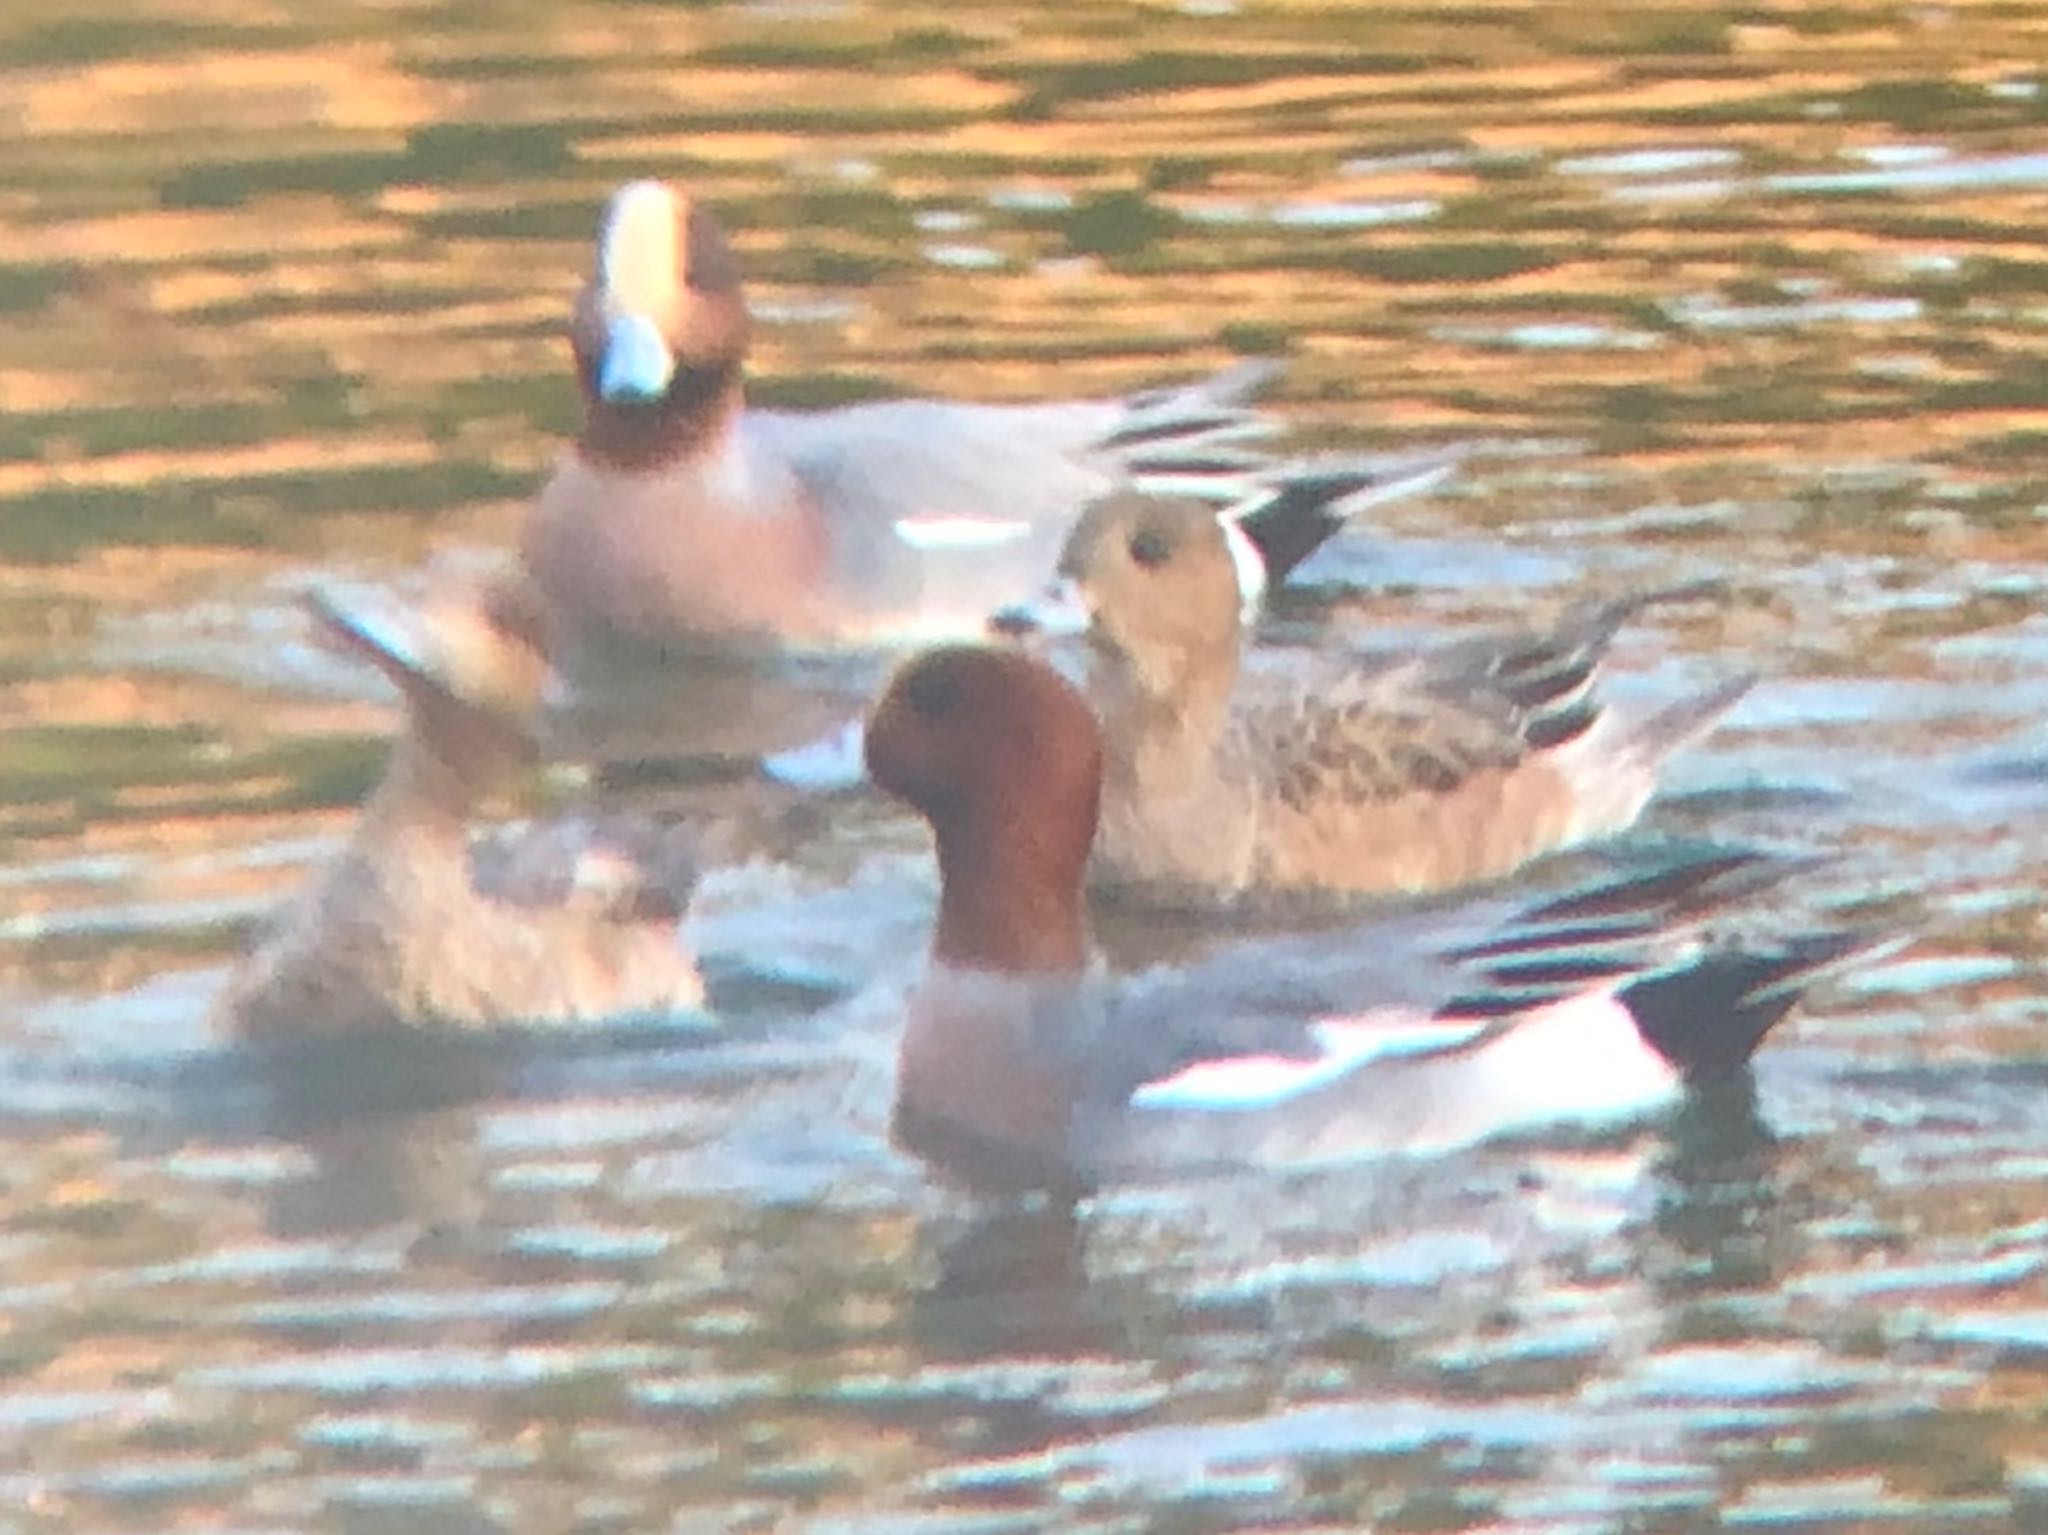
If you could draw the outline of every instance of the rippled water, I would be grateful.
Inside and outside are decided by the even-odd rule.
[[[2048,1076],[2041,953],[2048,563],[2048,13],[2033,4],[1521,7],[724,5],[12,0],[0,20],[0,938],[9,1025],[0,1050],[0,1529],[1009,1531],[1042,1529],[1993,1530],[2048,1527]],[[500,546],[575,413],[558,327],[603,192],[640,173],[687,179],[735,228],[761,316],[760,397],[811,402],[909,391],[1022,399],[1153,383],[1254,353],[1289,357],[1281,408],[1311,442],[1487,444],[1467,478],[1320,557],[1280,626],[1295,641],[1447,631],[1597,585],[1725,575],[1731,604],[1651,615],[1623,641],[1624,695],[1753,666],[1770,678],[1680,771],[1650,820],[1836,856],[1771,922],[1849,901],[1915,935],[1899,956],[1831,988],[1781,1031],[1745,1093],[1620,1141],[1524,1145],[1397,1172],[1118,1194],[1082,1220],[975,1219],[882,1141],[889,996],[931,896],[916,832],[865,800],[755,805],[764,851],[714,876],[697,926],[729,1003],[725,1038],[658,1032],[341,1059],[263,1077],[206,1034],[205,1003],[250,928],[333,843],[379,763],[389,703],[305,638],[291,596],[312,572],[397,573],[438,548]]]

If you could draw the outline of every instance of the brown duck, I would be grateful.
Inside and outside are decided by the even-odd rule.
[[[334,1034],[397,1025],[470,1027],[577,1020],[695,1008],[702,1000],[701,980],[677,933],[695,875],[681,834],[638,823],[563,821],[517,836],[473,843],[470,824],[484,802],[530,765],[535,747],[529,729],[547,679],[537,602],[519,583],[445,581],[416,604],[385,594],[314,592],[306,604],[327,639],[377,668],[399,689],[406,716],[386,769],[344,847],[232,974],[217,1009],[227,1031],[253,1041]]]
[[[1754,682],[1747,674],[1640,719],[1606,708],[1595,691],[1601,659],[1618,626],[1647,603],[1702,594],[1697,586],[1578,605],[1547,631],[1465,639],[1396,662],[1350,659],[1286,680],[1241,677],[1238,577],[1230,548],[1215,519],[1195,502],[1126,493],[1094,505],[1077,525],[1061,558],[1063,623],[1086,626],[1090,647],[1089,694],[1104,722],[1103,805],[1090,882],[1098,891],[1135,904],[1200,908],[1282,898],[1328,898],[1431,891],[1504,875],[1538,854],[1619,831],[1641,813],[1667,757],[1708,730]]]

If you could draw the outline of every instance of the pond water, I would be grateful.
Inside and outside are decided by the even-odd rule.
[[[2042,955],[2048,704],[2048,11],[2035,4],[1568,5],[619,3],[431,0],[9,0],[0,30],[0,986],[0,1530],[693,1531],[2013,1529],[2048,1527],[2048,986]],[[396,576],[437,550],[503,547],[576,411],[559,329],[603,194],[639,174],[685,180],[734,228],[760,317],[757,398],[808,403],[912,392],[1020,400],[1137,387],[1260,354],[1288,359],[1277,408],[1311,444],[1479,444],[1469,474],[1338,541],[1281,604],[1279,638],[1319,645],[1461,631],[1595,588],[1722,576],[1730,601],[1645,615],[1618,647],[1619,696],[1653,698],[1747,665],[1768,679],[1674,774],[1649,830],[1748,839],[1832,860],[1757,916],[1769,928],[1849,905],[1909,939],[1897,954],[1827,986],[1772,1039],[1748,1090],[1618,1140],[1538,1142],[1415,1167],[1118,1193],[1080,1220],[977,1215],[890,1151],[882,1134],[892,1007],[932,897],[917,828],[859,795],[804,808],[725,788],[715,801],[765,829],[710,879],[696,929],[729,998],[722,1037],[644,1031],[325,1064],[317,1108],[208,1036],[206,1004],[253,927],[333,847],[380,762],[392,701],[308,639],[292,596],[315,573]]]

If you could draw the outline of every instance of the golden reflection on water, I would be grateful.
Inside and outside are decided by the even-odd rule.
[[[2024,161],[2045,113],[2028,52],[2044,22],[2000,7],[1812,9],[1758,24],[1703,7],[1405,11],[1293,6],[1213,19],[1158,6],[1085,23],[1032,9],[785,15],[740,9],[526,8],[485,21],[455,9],[333,5],[311,12],[153,6],[99,19],[23,5],[1,25],[0,111],[21,128],[0,224],[0,555],[0,639],[15,668],[0,713],[61,754],[65,732],[183,724],[209,737],[224,769],[185,791],[232,843],[235,805],[292,793],[240,705],[276,635],[237,630],[238,608],[278,609],[297,574],[326,565],[399,570],[446,543],[499,544],[574,414],[557,329],[602,192],[624,174],[680,174],[730,215],[765,316],[757,370],[762,396],[813,400],[909,389],[1011,399],[1108,390],[1215,365],[1237,352],[1287,352],[1286,407],[1308,437],[1342,441],[1483,440],[1542,448],[1392,521],[1415,530],[1493,527],[1521,539],[1547,516],[1596,520],[1657,500],[1731,504],[1734,515],[1626,541],[1755,576],[1760,593],[1798,551],[2026,568],[2038,559],[2044,332],[2030,298],[2042,174],[1799,194],[1799,179]],[[1838,644],[1803,610],[1772,643],[1819,673],[1929,673],[1928,641],[2014,622],[2024,597],[1947,606]],[[108,669],[97,620],[202,610],[200,657],[125,634]],[[75,807],[81,849],[136,813],[133,789]],[[294,729],[331,730],[296,697],[262,696]],[[168,841],[183,810],[177,787],[144,796]]]
[[[1956,763],[2035,756],[2048,653],[2040,631],[2047,437],[2048,9],[2012,4],[1656,5],[796,6],[12,0],[0,27],[0,630],[0,978],[32,1051],[182,1043],[225,954],[343,828],[391,721],[383,699],[304,645],[291,593],[311,572],[397,573],[444,548],[502,545],[576,412],[558,329],[604,192],[634,174],[686,179],[733,226],[759,311],[758,395],[814,402],[911,391],[1002,399],[1107,391],[1284,352],[1283,412],[1316,443],[1484,442],[1471,477],[1341,552],[1308,616],[1347,634],[1492,621],[1586,583],[1726,574],[1733,602],[1628,639],[1623,666],[1693,675],[1750,664],[1772,679],[1686,773],[1664,819],[1842,853],[1874,908],[1934,927],[1915,957],[2006,962],[1917,992],[1853,991],[1814,1008],[1764,1075],[1764,1130],[1697,1163],[1677,1130],[1647,1233],[1535,1261],[1500,1292],[1447,1280],[1409,1315],[1398,1283],[1242,1293],[1281,1251],[1341,1267],[1378,1229],[1282,1204],[1270,1250],[1240,1251],[1227,1212],[1109,1212],[1044,1390],[937,1369],[986,1357],[934,1320],[929,1190],[866,1153],[776,1140],[834,1117],[788,1057],[705,1087],[665,1058],[542,1101],[494,1100],[373,1135],[370,1158],[241,1129],[103,1128],[116,1085],[60,1111],[0,1081],[0,1237],[10,1268],[0,1391],[34,1403],[35,1529],[349,1516],[345,1476],[368,1467],[449,1477],[544,1528],[665,1528],[678,1515],[928,1510],[1176,1510],[1065,1471],[947,1484],[956,1464],[1171,1420],[1196,1425],[1400,1390],[1448,1402],[1622,1400],[1600,1433],[1632,1428],[1631,1372],[1712,1338],[1813,1350],[1813,1373],[1878,1358],[1914,1411],[1873,1383],[1788,1394],[1806,1449],[1741,1416],[1670,1426],[1680,1484],[1714,1504],[1847,1473],[1908,1502],[1893,1528],[1990,1527],[1947,1497],[2014,1500],[2038,1413],[2037,1347],[1943,1343],[1943,1318],[2039,1312],[2039,1256],[2040,774],[1959,778]],[[1299,1517],[1447,1523],[1447,1498],[1509,1528],[1516,1494],[1578,1492],[1569,1460],[1482,1441],[1466,1453],[1305,1455]],[[388,1180],[409,1216],[517,1233],[500,1249],[332,1258],[298,1247],[284,1204]],[[526,1384],[348,1390],[206,1372],[374,1355],[392,1375],[470,1347]],[[384,1408],[433,1432],[350,1452],[321,1426]],[[205,1458],[219,1479],[142,1496],[92,1477]],[[820,839],[834,869],[910,843],[864,823]],[[658,1349],[656,1363],[552,1365],[611,1346]],[[1861,1290],[1858,1277],[1923,1260],[1942,1274]],[[425,1295],[455,1309],[421,1325],[379,1311]],[[268,1301],[341,1306],[325,1322],[261,1312]],[[1558,1317],[1593,1330],[1585,1351],[1547,1346]],[[568,1311],[503,1321],[568,1284]],[[618,1298],[575,1311],[592,1275]],[[106,1412],[47,1396],[115,1392]]]
[[[1759,23],[1705,7],[1394,10],[1285,6],[1214,18],[1157,6],[1083,20],[1028,8],[912,11],[524,7],[485,19],[454,7],[143,7],[98,18],[26,4],[1,23],[0,113],[19,127],[0,217],[0,653],[13,663],[0,714],[61,754],[65,732],[183,724],[209,737],[224,769],[185,792],[214,810],[291,792],[241,707],[250,682],[294,729],[331,730],[264,666],[277,631],[238,631],[237,610],[277,611],[299,573],[325,566],[400,570],[443,544],[500,544],[574,414],[557,328],[601,194],[624,174],[676,173],[729,213],[763,310],[759,393],[816,400],[910,389],[1006,399],[1110,390],[1269,350],[1288,354],[1285,406],[1309,438],[1354,442],[1476,439],[1540,450],[1391,520],[1415,531],[1491,527],[1524,540],[1547,516],[1597,520],[1658,500],[1730,505],[1732,515],[1625,541],[1754,577],[1761,592],[1800,551],[2024,568],[2039,559],[2044,336],[2034,302],[2043,102],[2029,60],[2048,23],[2005,6],[1812,8]],[[2021,598],[1945,606],[1836,644],[1805,610],[1773,641],[1818,673],[1929,673],[1928,641],[2014,622]],[[149,628],[99,647],[101,621],[198,612],[198,660],[186,634]],[[182,809],[177,787],[149,795],[167,840]],[[114,833],[82,802],[76,847]],[[134,814],[136,789],[106,801],[116,824]],[[1907,173],[1961,169],[1932,188]],[[1854,187],[1893,166],[1897,186]]]

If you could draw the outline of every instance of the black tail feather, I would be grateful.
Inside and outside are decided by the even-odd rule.
[[[1633,914],[1666,913],[1675,918],[1726,904],[1735,897],[1775,884],[1807,866],[1805,862],[1747,849],[1711,850],[1694,857],[1660,864],[1650,871],[1567,893],[1526,912],[1518,922],[1542,924],[1596,920]]]
[[[1136,454],[1125,460],[1126,472],[1142,483],[1146,478],[1213,479],[1234,490],[1246,478],[1264,465],[1264,456],[1255,452],[1205,442],[1196,447],[1187,447],[1154,455]]]
[[[1275,428],[1239,407],[1222,406],[1206,412],[1193,411],[1165,412],[1154,416],[1138,414],[1101,441],[1104,448],[1134,452],[1148,448],[1189,443],[1218,444],[1271,435]]]
[[[1276,584],[1304,562],[1345,525],[1345,515],[1335,509],[1347,495],[1371,482],[1361,474],[1341,481],[1326,479],[1284,479],[1270,498],[1238,519],[1238,524],[1257,549],[1266,567],[1268,581]]]
[[[1538,748],[1558,744],[1586,731],[1597,719],[1601,706],[1593,693],[1599,668],[1622,625],[1650,606],[1726,598],[1726,583],[1712,578],[1577,604],[1557,625],[1503,651],[1490,666],[1488,681],[1501,695],[1532,718],[1523,733]]]
[[[1811,861],[1743,849],[1708,849],[1661,862],[1656,867],[1570,892],[1522,911],[1484,940],[1445,952],[1444,958],[1468,968],[1478,985],[1442,1006],[1439,1017],[1482,1019],[1500,1017],[1559,1000],[1594,983],[1640,977],[1671,955],[1671,945],[1701,921],[1739,900],[1811,866]]]
[[[1513,960],[1540,954],[1560,952],[1646,939],[1661,931],[1658,923],[1651,917],[1618,918],[1550,924],[1518,921],[1512,929],[1479,942],[1444,950],[1444,958],[1459,962],[1473,962],[1491,959]]]
[[[1810,934],[1789,940],[1767,951],[1727,949],[1706,952],[1680,966],[1633,981],[1619,993],[1645,1039],[1690,1080],[1713,1080],[1740,1071],[1771,1027],[1799,1001],[1804,985],[1817,974],[1882,941],[1877,935],[1863,931],[1843,930]]]
[[[1599,700],[1584,695],[1565,708],[1548,710],[1533,714],[1522,723],[1521,737],[1530,747],[1539,751],[1551,750],[1583,735],[1591,729],[1600,717],[1601,707]]]
[[[1264,559],[1269,583],[1278,584],[1350,520],[1372,505],[1424,493],[1446,480],[1463,460],[1462,450],[1442,449],[1380,455],[1304,457],[1277,462],[1261,478],[1262,500],[1236,513],[1236,521]]]

